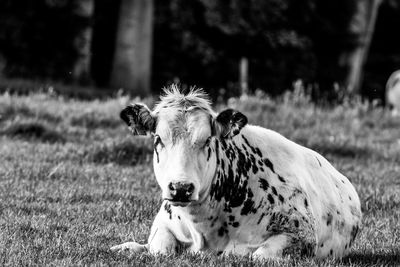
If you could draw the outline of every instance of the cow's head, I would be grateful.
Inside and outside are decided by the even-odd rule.
[[[192,90],[186,95],[182,94],[175,85],[167,90],[159,103],[152,112],[144,104],[133,104],[122,110],[121,117],[128,125],[135,135],[150,133],[154,136],[154,153],[153,164],[156,178],[162,190],[162,197],[168,200],[174,205],[186,206],[192,202],[198,202],[203,200],[208,196],[212,181],[217,169],[216,163],[215,140],[231,138],[238,134],[247,123],[247,118],[239,112],[231,109],[223,111],[219,114],[215,114],[211,109],[207,96],[200,90]]]

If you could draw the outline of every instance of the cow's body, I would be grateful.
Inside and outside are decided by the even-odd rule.
[[[246,124],[232,139],[213,137],[203,153],[208,165],[212,166],[213,174],[210,181],[199,190],[199,198],[188,205],[183,207],[171,204],[169,200],[165,200],[153,224],[148,244],[142,246],[135,243],[126,243],[113,249],[131,248],[136,251],[146,248],[153,253],[166,253],[180,247],[187,248],[194,252],[211,251],[240,254],[252,253],[262,258],[276,257],[289,253],[311,255],[323,258],[327,256],[342,257],[349,249],[360,226],[361,215],[359,198],[354,188],[346,177],[339,173],[327,160],[317,153],[288,140],[274,131]],[[155,169],[159,159],[156,155],[154,159]]]

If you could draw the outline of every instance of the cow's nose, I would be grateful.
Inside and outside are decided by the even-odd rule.
[[[194,191],[194,185],[191,183],[175,182],[171,182],[168,187],[169,187],[170,193],[173,201],[182,202],[186,202],[190,201],[190,198]]]

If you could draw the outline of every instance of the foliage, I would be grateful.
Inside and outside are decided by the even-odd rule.
[[[279,1],[272,0],[268,1],[256,0],[245,3],[237,0],[217,1],[198,0],[189,2],[180,0],[175,0],[168,4],[164,1],[158,1],[159,10],[156,14],[155,31],[155,73],[161,73],[164,68],[170,72],[163,77],[155,77],[157,85],[162,84],[166,80],[177,76],[181,80],[189,84],[198,84],[205,87],[217,88],[222,87],[226,88],[230,95],[237,95],[239,91],[237,82],[239,58],[248,56],[250,63],[250,88],[263,88],[273,95],[281,91],[277,88],[289,88],[292,81],[299,78],[312,80],[315,59],[311,50],[311,40],[299,31],[298,26],[305,23],[303,18],[297,15],[295,11],[300,5],[291,0]],[[164,49],[169,49],[169,53],[161,54]],[[175,44],[171,47],[165,46],[166,43]],[[181,61],[190,63],[183,65]]]
[[[293,257],[278,261],[260,262],[248,257],[185,254],[177,256],[155,257],[148,254],[138,255],[114,254],[109,251],[110,246],[131,240],[145,242],[153,219],[160,205],[160,192],[149,161],[152,151],[152,140],[132,137],[118,115],[119,110],[131,100],[125,97],[113,98],[100,101],[88,101],[65,99],[49,94],[34,94],[27,96],[0,95],[0,129],[6,129],[11,125],[21,125],[27,121],[50,129],[62,137],[63,141],[48,142],[43,139],[14,137],[13,132],[1,133],[0,139],[0,265],[55,265],[59,266],[88,265],[214,266],[218,265],[243,266],[331,266],[367,266],[396,265],[399,261],[400,202],[398,177],[400,162],[400,120],[391,116],[389,111],[361,101],[349,102],[330,108],[321,108],[313,104],[307,94],[298,87],[295,93],[288,93],[279,99],[273,100],[261,92],[243,98],[232,98],[229,102],[230,107],[238,108],[247,115],[251,123],[269,127],[302,144],[315,149],[330,160],[334,166],[350,178],[361,198],[363,214],[363,228],[349,256],[341,261],[329,259],[323,261]],[[75,123],[72,118],[78,118],[91,123]],[[226,105],[218,105],[217,110],[224,109]],[[150,106],[155,101],[144,99]]]
[[[215,98],[223,90],[226,97],[239,95],[238,74],[238,64],[241,57],[249,58],[249,85],[252,90],[260,89],[277,96],[290,87],[293,81],[301,79],[313,89],[313,99],[336,99],[341,92],[332,91],[332,84],[343,76],[344,71],[338,67],[338,57],[341,51],[354,45],[355,37],[345,33],[345,28],[354,8],[355,1],[338,0],[253,0],[244,2],[237,0],[195,0],[191,1],[177,0],[166,1],[155,0],[154,40],[153,49],[153,90],[156,94],[167,82],[178,81],[189,85],[196,84],[209,88]],[[79,30],[88,25],[93,25],[92,62],[92,76],[96,86],[107,87],[111,69],[120,1],[95,0],[95,15],[91,21],[74,12],[76,0],[6,0],[0,2],[0,62],[0,69],[9,77],[19,77],[35,79],[51,79],[70,83],[72,67],[77,57],[73,42]],[[397,25],[400,11],[395,1],[388,0],[382,5],[371,49],[371,55],[366,66],[364,93],[370,98],[384,99],[384,85],[391,72],[398,68],[400,61],[398,49],[400,41],[397,35],[387,34],[392,25]]]
[[[76,35],[80,28],[88,23],[78,15],[74,14],[74,1],[62,0],[6,0],[0,2],[0,51],[7,63],[4,72],[10,77],[49,78],[58,79],[63,78],[67,80],[70,74],[71,68],[77,55],[73,43]]]

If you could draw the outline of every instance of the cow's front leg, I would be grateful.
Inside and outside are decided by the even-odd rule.
[[[145,244],[140,244],[136,242],[132,241],[133,242],[128,242],[118,245],[111,247],[110,250],[114,252],[128,251],[132,253],[141,253],[147,251],[147,245]]]
[[[175,237],[164,222],[161,219],[159,213],[154,221],[148,241],[148,248],[151,254],[164,254],[173,253],[177,251],[178,242]],[[156,218],[160,218],[159,220]]]
[[[111,250],[115,252],[127,251],[131,253],[142,253],[148,251],[153,254],[165,254],[175,252],[177,247],[178,243],[174,235],[170,231],[164,219],[165,215],[163,210],[160,210],[155,219],[151,228],[150,234],[147,244],[140,244],[136,242],[128,242],[115,246],[111,247]]]

